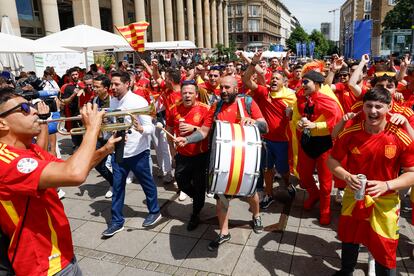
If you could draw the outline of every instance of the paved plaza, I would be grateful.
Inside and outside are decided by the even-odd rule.
[[[137,181],[127,186],[124,213],[126,219],[125,230],[108,239],[102,239],[101,234],[106,228],[110,218],[111,200],[104,197],[109,185],[93,170],[86,182],[81,187],[65,188],[66,197],[62,200],[71,225],[75,253],[84,274],[105,276],[116,275],[273,275],[332,275],[340,266],[340,242],[335,238],[340,206],[332,201],[334,216],[330,227],[320,227],[317,221],[318,207],[309,213],[301,209],[305,195],[303,191],[299,189],[295,200],[290,207],[276,201],[266,212],[261,212],[265,230],[269,230],[280,218],[283,213],[289,214],[284,232],[265,231],[261,234],[255,234],[250,227],[251,217],[247,202],[237,199],[231,201],[230,220],[232,239],[221,246],[217,252],[208,252],[207,245],[218,233],[218,222],[215,216],[215,200],[207,198],[205,206],[201,214],[201,224],[194,232],[186,231],[186,224],[191,214],[191,199],[180,202],[176,193],[177,189],[174,184],[163,185],[157,177],[158,193],[163,219],[154,228],[142,228],[142,223],[147,213],[144,194]],[[414,275],[414,262],[410,257],[414,239],[414,228],[409,222],[411,214],[402,212],[399,247],[397,261],[397,275]],[[355,275],[367,275],[367,252],[364,247],[359,256],[359,261]],[[60,139],[64,159],[70,154],[69,139]]]

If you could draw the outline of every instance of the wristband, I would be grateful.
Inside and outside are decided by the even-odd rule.
[[[390,191],[391,190],[389,185],[388,181],[385,181],[385,183],[387,187],[387,191]]]

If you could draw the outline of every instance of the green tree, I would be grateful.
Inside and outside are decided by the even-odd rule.
[[[296,53],[296,43],[301,42],[309,42],[309,36],[301,26],[297,26],[292,32],[289,38],[287,39],[286,43],[289,49]]]
[[[327,56],[329,48],[329,44],[328,42],[320,31],[315,30],[314,29],[309,37],[310,42],[311,41],[314,41],[315,43],[314,57],[317,58],[323,58],[326,54]]]
[[[337,42],[331,41],[333,40],[328,40],[329,48],[326,55],[330,56],[334,54],[338,54],[339,53],[339,49],[336,43]]]
[[[414,5],[413,0],[397,0],[397,3],[393,9],[387,13],[382,24],[385,29],[411,29],[412,21],[412,15],[414,12]]]

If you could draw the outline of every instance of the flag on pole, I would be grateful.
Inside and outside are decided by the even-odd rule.
[[[141,52],[145,51],[144,38],[145,32],[147,28],[149,25],[149,23],[144,21],[140,21],[140,22],[131,23],[131,24],[125,26],[119,27],[115,26],[115,27],[126,40],[135,51]]]

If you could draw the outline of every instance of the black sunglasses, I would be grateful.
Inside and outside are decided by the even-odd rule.
[[[305,80],[302,80],[302,84],[305,85],[306,85],[311,81],[307,79],[303,79]]]
[[[5,117],[10,114],[16,111],[16,110],[20,112],[25,112],[23,113],[29,114],[31,110],[31,108],[33,108],[37,110],[36,106],[31,103],[25,102],[23,102],[12,108],[4,112],[0,113],[0,117]],[[21,108],[20,109],[20,110],[17,109]]]
[[[182,86],[189,85],[196,85],[196,81],[193,79],[191,80],[186,80],[182,81]]]

